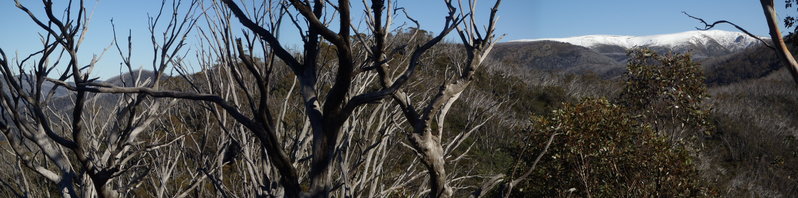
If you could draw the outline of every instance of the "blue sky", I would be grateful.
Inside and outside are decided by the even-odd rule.
[[[506,35],[503,41],[522,39],[567,37],[594,34],[631,35],[647,35],[680,32],[694,30],[699,23],[683,15],[682,11],[710,20],[726,19],[732,21],[758,35],[767,35],[767,27],[758,0],[614,0],[594,1],[578,0],[574,1],[554,0],[504,0],[499,13],[500,21],[497,27],[498,32]],[[89,10],[94,11],[89,32],[81,50],[81,63],[88,63],[93,54],[98,54],[112,42],[110,19],[114,19],[118,32],[126,36],[128,30],[132,31],[134,44],[133,59],[134,66],[150,67],[152,53],[147,28],[147,13],[156,14],[161,1],[149,0],[134,1],[130,0],[86,0]],[[0,47],[12,58],[17,51],[22,56],[41,48],[37,34],[42,32],[25,14],[15,7],[13,1],[0,2],[0,21],[6,28],[0,31]],[[409,14],[421,22],[422,28],[436,32],[441,30],[446,13],[446,9],[442,1],[432,0],[399,0],[399,6],[406,8]],[[105,55],[93,75],[105,78],[118,74],[120,59],[115,49],[111,48]],[[479,0],[478,18],[485,19],[493,0]],[[41,2],[33,0],[20,0],[23,4],[41,15]],[[287,36],[282,38],[289,46],[299,46],[297,38]],[[795,13],[783,10],[783,1],[776,0],[777,7],[782,15]],[[716,29],[733,30],[729,25],[722,25]],[[359,1],[354,0],[353,8],[360,8]],[[286,30],[283,35],[291,34],[292,30]],[[56,6],[67,2],[58,0]]]
[[[570,1],[562,0],[503,0],[500,10],[500,20],[497,31],[506,34],[505,41],[521,39],[550,38],[568,37],[595,34],[628,35],[647,35],[680,32],[694,30],[700,23],[680,13],[684,10],[692,15],[709,20],[725,19],[736,23],[759,35],[767,35],[767,29],[759,2],[752,0],[603,0],[599,1],[575,0]],[[420,10],[424,16],[433,18],[437,14],[440,18],[444,13],[435,12],[444,8],[442,3],[429,5],[414,3],[418,1],[405,1],[409,10]],[[441,20],[424,21],[431,27],[442,26]],[[493,2],[488,0],[480,0],[480,6],[487,7]],[[718,26],[718,29],[733,30],[729,25]],[[776,0],[777,8],[783,8],[783,1]],[[779,13],[786,13],[783,9]]]

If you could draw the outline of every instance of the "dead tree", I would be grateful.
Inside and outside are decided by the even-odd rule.
[[[492,8],[488,28],[481,32],[474,19],[475,1],[468,1],[466,6],[447,0],[448,14],[441,32],[414,46],[404,45],[389,49],[386,41],[396,9],[386,11],[385,7],[393,5],[392,1],[372,0],[370,8],[366,9],[370,33],[371,39],[358,41],[351,15],[351,6],[348,0],[339,0],[336,4],[322,0],[308,1],[291,0],[258,9],[243,9],[231,0],[222,0],[227,9],[221,9],[214,3],[216,14],[212,20],[208,20],[208,28],[201,30],[203,39],[212,47],[206,52],[217,58],[211,66],[204,66],[206,74],[217,71],[227,79],[213,83],[210,90],[203,90],[191,82],[193,91],[162,90],[155,87],[123,87],[85,81],[76,81],[76,85],[60,84],[79,91],[97,93],[140,94],[160,98],[173,98],[209,102],[221,111],[225,112],[257,139],[269,163],[266,171],[249,174],[253,177],[266,177],[278,180],[281,188],[276,192],[258,192],[260,196],[277,195],[296,198],[305,195],[313,197],[329,197],[332,190],[351,186],[346,179],[349,163],[337,163],[356,155],[347,155],[354,127],[361,124],[363,116],[378,116],[382,121],[389,120],[400,111],[404,118],[395,123],[408,123],[413,130],[405,134],[410,142],[410,147],[421,157],[417,160],[427,168],[429,190],[419,190],[431,197],[451,197],[453,192],[445,168],[447,150],[442,142],[445,118],[452,105],[469,85],[497,39],[494,34],[499,0]],[[423,102],[414,102],[414,97],[402,90],[413,78],[427,51],[440,43],[454,29],[458,32],[466,58],[454,77],[445,81],[433,95],[421,96]],[[295,77],[302,107],[294,110],[301,112],[306,128],[299,130],[286,130],[283,117],[287,107],[275,105],[272,92],[277,64],[284,64],[288,73]],[[283,17],[287,17],[299,29],[304,45],[301,53],[291,53],[275,36]],[[387,114],[380,116],[363,109],[390,97],[399,106],[397,111],[386,109]],[[230,27],[229,16],[235,16],[254,36],[245,31],[243,38],[235,38]],[[384,131],[371,137],[371,143],[358,155],[367,155],[384,142],[380,136],[388,134]],[[411,51],[407,61],[392,66],[391,59],[401,52]],[[331,16],[337,16],[338,30],[329,29],[329,21],[334,21]],[[310,190],[304,193],[299,185],[303,182],[309,182]],[[263,52],[264,63],[260,63],[252,55]],[[335,174],[342,174],[344,180],[333,180]],[[388,122],[380,125],[384,128],[396,124]],[[260,180],[261,188],[270,184]],[[283,109],[276,115],[275,106]],[[355,44],[366,46],[361,51]],[[302,165],[306,159],[310,161],[306,167]],[[309,144],[308,153],[303,149]],[[381,149],[382,156],[388,149]],[[365,158],[373,161],[380,158]],[[217,188],[223,194],[224,188]]]
[[[499,1],[497,1],[491,12],[490,23],[483,37],[479,32],[474,16],[475,2],[468,1],[469,14],[457,13],[454,4],[450,1],[445,1],[449,11],[444,28],[439,34],[419,47],[415,48],[405,69],[400,76],[392,77],[385,73],[390,66],[386,60],[385,45],[386,32],[390,26],[390,15],[383,22],[385,0],[375,0],[371,2],[371,9],[367,9],[369,27],[375,38],[374,43],[369,52],[373,63],[362,69],[366,71],[376,70],[379,75],[382,88],[376,91],[361,94],[347,99],[356,70],[351,37],[351,22],[349,1],[341,0],[335,8],[339,15],[339,29],[336,33],[324,23],[321,17],[325,3],[317,0],[313,3],[290,0],[291,5],[303,16],[307,25],[308,35],[303,37],[305,44],[304,65],[285,50],[271,32],[259,26],[247,17],[233,1],[224,1],[243,25],[253,31],[269,43],[276,55],[290,67],[300,80],[301,93],[304,99],[313,131],[313,160],[310,172],[312,196],[327,197],[331,186],[331,168],[330,163],[338,145],[342,125],[355,109],[365,104],[378,101],[386,97],[393,97],[401,107],[408,121],[413,126],[413,133],[409,135],[413,147],[421,156],[430,176],[430,197],[450,197],[453,191],[447,186],[441,138],[445,116],[452,104],[468,86],[474,74],[492,48],[495,41],[494,31]],[[421,57],[428,49],[437,44],[453,29],[457,29],[468,55],[466,64],[460,76],[441,86],[440,90],[425,107],[422,113],[418,113],[414,105],[400,89],[413,75]],[[318,39],[319,35],[332,44],[337,51],[338,67],[333,84],[320,110],[315,86],[317,67],[315,58],[318,53]],[[431,127],[433,116],[439,121],[438,134],[434,136]],[[460,27],[463,20],[470,22]],[[293,24],[300,24],[295,19]]]
[[[402,92],[393,92],[394,100],[402,107],[406,117],[413,128],[413,132],[409,136],[411,144],[420,155],[423,163],[427,167],[430,179],[430,197],[450,197],[453,193],[446,180],[444,151],[442,146],[443,126],[445,118],[452,105],[473,80],[475,72],[479,69],[485,59],[490,52],[496,40],[494,33],[496,21],[496,14],[501,1],[497,1],[491,10],[489,22],[486,32],[480,33],[479,27],[474,19],[475,2],[469,1],[468,8],[472,12],[467,16],[462,15],[459,17],[455,16],[455,9],[451,1],[447,1],[451,18],[468,18],[463,26],[455,26],[461,39],[467,55],[466,62],[459,75],[440,86],[438,93],[429,101],[420,113],[417,110]],[[433,118],[437,121],[437,131],[433,131]],[[408,67],[408,72],[416,63],[411,59],[411,66]],[[401,77],[391,85],[401,84]]]
[[[178,9],[185,8],[177,1],[170,8],[164,2],[158,15],[150,20],[153,46],[156,56],[153,62],[153,75],[144,77],[141,71],[135,73],[131,66],[130,54],[125,55],[117,43],[117,49],[124,60],[124,64],[130,73],[119,78],[117,84],[104,84],[89,76],[103,54],[98,55],[86,62],[77,55],[88,30],[89,17],[83,1],[66,4],[63,17],[59,19],[53,9],[53,1],[43,0],[45,17],[37,16],[17,0],[15,5],[26,14],[45,32],[41,37],[43,49],[13,63],[1,49],[0,65],[2,98],[2,132],[12,143],[7,149],[28,170],[20,170],[23,176],[30,170],[57,185],[62,197],[116,197],[130,193],[130,187],[142,181],[142,176],[136,173],[149,167],[142,160],[142,154],[161,148],[174,142],[170,140],[143,143],[152,122],[160,117],[162,108],[170,106],[172,102],[155,100],[136,93],[119,95],[93,94],[86,89],[89,84],[108,86],[131,86],[158,89],[164,72],[171,64],[178,61],[174,59],[184,44],[186,36],[196,21],[192,18],[195,2],[191,2],[185,15],[176,14]],[[169,17],[169,25],[162,37],[156,37],[156,27],[164,12],[175,13],[164,17]],[[22,191],[29,195],[36,195],[36,187],[24,185]],[[52,71],[65,68],[64,72],[59,74]],[[130,39],[128,39],[128,53],[130,49]],[[161,43],[155,38],[164,38]]]

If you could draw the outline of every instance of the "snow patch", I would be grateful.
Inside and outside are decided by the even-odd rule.
[[[602,45],[611,45],[620,46],[626,48],[659,46],[664,47],[672,47],[690,45],[707,45],[714,42],[730,50],[738,50],[747,48],[760,43],[757,39],[751,37],[741,32],[736,32],[717,30],[709,30],[707,31],[691,31],[679,33],[644,36],[597,35],[591,35],[563,38],[526,39],[510,41],[511,42],[522,42],[541,41],[546,40],[563,42],[586,47],[591,48]],[[759,37],[763,39],[768,39],[765,37]]]

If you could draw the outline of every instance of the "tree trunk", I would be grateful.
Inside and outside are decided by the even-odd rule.
[[[771,39],[774,45],[775,50],[779,56],[787,65],[787,67],[791,74],[797,85],[798,83],[798,61],[796,61],[783,39],[780,29],[778,25],[778,17],[776,12],[774,6],[773,0],[760,0],[769,28]]]
[[[311,182],[311,197],[316,198],[327,198],[331,189],[330,183],[332,183],[331,174],[331,168],[329,164],[330,152],[335,148],[330,148],[328,141],[336,141],[330,139],[324,134],[314,134],[313,139],[314,139],[312,164],[310,176]]]
[[[430,180],[430,190],[429,197],[436,198],[446,198],[451,197],[453,193],[452,189],[448,186],[446,178],[445,164],[443,148],[442,148],[439,137],[434,136],[429,128],[427,128],[421,133],[415,133],[411,135],[411,143],[420,150],[416,151],[422,153],[422,159],[429,172]]]

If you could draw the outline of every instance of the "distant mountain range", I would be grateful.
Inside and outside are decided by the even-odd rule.
[[[533,39],[517,40],[498,44],[491,56],[496,60],[519,65],[527,68],[548,71],[571,73],[592,73],[608,78],[616,77],[623,73],[627,59],[627,51],[636,48],[648,48],[664,54],[669,52],[682,53],[691,53],[694,59],[703,65],[707,73],[707,82],[721,84],[746,79],[760,77],[780,67],[774,53],[764,46],[762,42],[743,33],[717,30],[708,31],[691,31],[678,33],[643,36],[591,35],[566,38]],[[728,71],[747,72],[741,76],[727,76],[739,74]],[[715,76],[722,73],[723,77]],[[760,37],[766,41],[770,39]]]
[[[744,49],[754,46],[761,42],[741,32],[734,32],[718,30],[709,30],[707,31],[692,31],[677,33],[646,36],[629,36],[607,35],[592,35],[564,38],[538,39],[517,40],[512,42],[525,42],[547,40],[563,42],[581,46],[593,49],[598,49],[604,46],[616,46],[628,49],[638,47],[661,48],[668,48],[676,50],[684,49],[686,50],[698,48],[710,48],[724,50],[728,52],[738,51]],[[761,39],[767,39],[765,36]]]
[[[52,89],[56,84],[45,80],[42,84],[42,94],[45,95],[53,90],[53,97],[48,104],[54,107],[54,111],[64,113],[70,111],[74,103],[75,92],[67,90],[66,88],[60,86],[56,89]],[[155,73],[151,71],[142,70],[140,71],[135,71],[132,73],[125,73],[108,79],[103,81],[98,80],[98,82],[106,83],[118,86],[129,87],[135,86],[132,84],[137,79],[142,82],[149,82],[153,78]],[[101,106],[113,106],[116,101],[121,97],[119,94],[99,94],[89,93],[86,98],[90,98]],[[31,78],[32,76],[25,74],[21,75],[16,75],[15,79],[19,80],[25,93],[31,94],[31,83],[34,83],[35,79]],[[4,86],[2,91],[7,95],[10,91],[8,86]],[[74,85],[74,82],[66,82],[69,84]],[[2,79],[3,75],[0,75],[0,79]],[[165,79],[169,77],[164,77]]]

